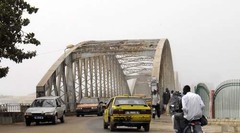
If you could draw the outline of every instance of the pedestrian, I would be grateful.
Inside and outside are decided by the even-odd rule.
[[[183,113],[179,113],[174,115],[174,128],[176,132],[177,133],[182,133],[184,128],[186,127],[188,122],[193,120],[200,121],[198,120],[202,117],[204,108],[205,106],[200,96],[197,94],[190,92],[191,89],[189,85],[185,85],[187,86],[184,86],[183,90],[182,105],[182,109]],[[202,132],[201,126],[200,125],[199,129],[194,129],[197,130],[195,131]],[[196,125],[195,128],[197,127]]]
[[[170,97],[172,97],[174,92],[174,90],[171,90]]]
[[[173,127],[175,130],[174,125],[175,120],[174,122],[174,116],[177,115],[183,116],[182,114],[182,95],[179,91],[175,91],[169,101],[169,107],[171,118],[172,116]],[[184,121],[183,117],[182,116],[183,121],[182,119],[183,123]]]
[[[181,113],[182,111],[182,95],[179,91],[175,91],[169,101],[169,106],[170,110],[169,108],[171,116],[175,114],[176,113]]]
[[[156,113],[157,115],[157,117],[160,118],[160,97],[158,93],[157,94],[157,90],[154,90],[152,93],[152,108],[155,109],[155,113],[153,113],[152,118],[155,118]]]
[[[170,92],[168,88],[166,88],[165,92],[163,94],[163,99],[164,111],[168,114],[169,114],[169,110],[167,110],[167,106],[170,98]]]

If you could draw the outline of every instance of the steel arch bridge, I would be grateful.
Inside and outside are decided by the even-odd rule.
[[[215,114],[215,118],[225,119],[230,118],[236,119],[240,118],[240,111],[239,113],[240,107],[240,99],[239,95],[240,91],[240,79],[233,79],[231,80],[227,80],[223,82],[219,85],[217,87],[215,90],[215,91],[213,99]]]
[[[201,83],[197,84],[197,85],[195,89],[195,93],[200,95],[205,105],[204,114],[205,116],[209,117],[209,109],[210,111],[209,106],[210,96],[210,92],[206,84],[202,83]]]
[[[144,94],[148,96],[151,96],[150,85],[151,77],[156,77],[160,89],[159,90],[160,96],[163,92],[164,88],[169,88],[174,90],[175,84],[173,66],[170,45],[168,39],[149,39],[145,40],[141,40],[123,40],[101,41],[89,41],[83,42],[68,48],[64,52],[60,57],[50,68],[37,85],[36,89],[37,97],[44,96],[61,96],[63,100],[67,103],[67,107],[68,111],[74,111],[75,109],[76,102],[79,102],[82,97],[88,97],[86,96],[105,98],[111,97],[116,95],[127,94],[131,95],[138,94]]]

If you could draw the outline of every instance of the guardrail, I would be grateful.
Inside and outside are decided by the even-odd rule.
[[[7,104],[1,104],[0,107],[0,112],[7,112],[8,108],[7,110]]]
[[[14,104],[9,103],[7,104],[1,104],[0,107],[0,124],[12,124],[10,123],[20,122],[24,121],[24,113],[29,106],[30,108],[30,104],[18,104],[14,103]]]
[[[9,103],[7,104],[1,104],[0,107],[0,112],[25,112],[26,110],[30,105],[31,104],[26,103],[22,104],[24,103],[18,104],[20,103]]]

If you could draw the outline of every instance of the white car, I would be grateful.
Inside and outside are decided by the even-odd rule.
[[[57,120],[60,119],[61,123],[64,123],[65,112],[66,110],[66,106],[63,101],[59,96],[47,96],[43,97],[40,97],[35,99],[29,108],[26,110],[25,115],[25,120],[26,126],[30,126],[31,124],[31,122],[36,122],[37,126],[40,122],[53,122],[51,123],[56,124]]]

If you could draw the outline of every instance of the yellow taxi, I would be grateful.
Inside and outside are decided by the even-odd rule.
[[[106,109],[104,110],[103,119],[104,119],[103,122],[104,129],[110,128],[110,131],[114,131],[117,127],[117,126],[121,126],[136,127],[140,130],[142,126],[144,129],[144,131],[149,131],[150,127],[151,117],[151,109],[141,97],[133,96],[115,96],[110,99],[106,106]]]

